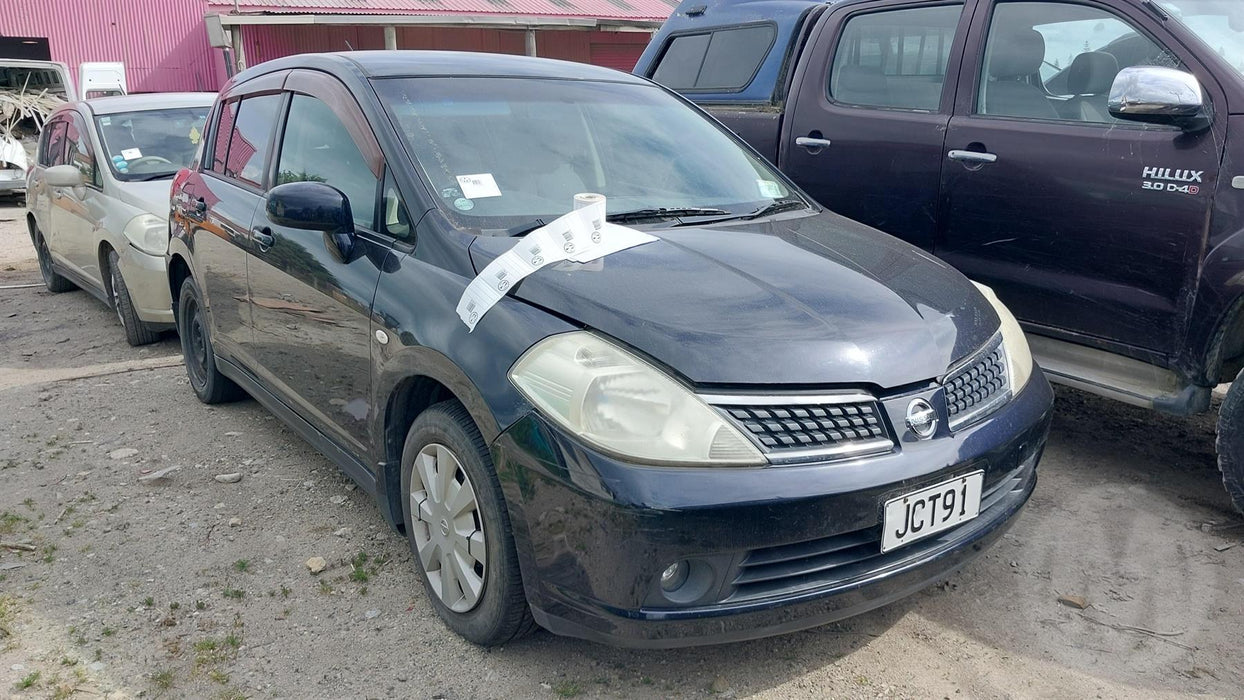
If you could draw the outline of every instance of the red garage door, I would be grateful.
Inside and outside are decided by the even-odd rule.
[[[611,68],[631,73],[645,47],[643,43],[629,44],[615,44],[593,43],[590,47],[590,60],[592,64]]]

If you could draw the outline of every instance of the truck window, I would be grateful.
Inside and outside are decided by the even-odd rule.
[[[1102,9],[1067,3],[1045,2],[1005,2],[997,5],[990,26],[977,103],[978,112],[985,115],[1109,124],[1127,124],[1110,117],[1106,104],[1115,77],[1122,68],[1139,65],[1183,67],[1176,57],[1122,19]]]
[[[942,6],[878,12],[856,16],[847,22],[835,52],[830,76],[829,95],[837,102],[855,105],[920,110],[938,110],[940,103],[950,54],[963,5]]]
[[[39,154],[41,165],[49,167],[65,163],[66,120],[62,119],[57,119],[48,123],[44,128],[43,141]]]
[[[687,91],[740,91],[749,84],[773,45],[776,34],[776,28],[770,23],[718,29],[712,32],[677,36],[673,37],[652,74],[652,79],[674,90]]]

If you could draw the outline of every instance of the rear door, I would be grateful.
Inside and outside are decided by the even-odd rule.
[[[950,118],[959,63],[974,2],[916,3],[895,1],[844,6],[826,14],[812,36],[810,47],[794,77],[796,94],[788,111],[779,166],[801,187],[828,208],[931,250],[934,240],[945,130]]]
[[[291,96],[273,172],[274,186],[294,181],[322,182],[348,195],[356,228],[353,251],[346,257],[340,257],[323,232],[281,227],[269,219],[263,202],[252,224],[255,238],[265,241],[253,249],[248,272],[254,329],[249,351],[264,384],[275,389],[285,402],[355,455],[368,453],[368,428],[374,409],[369,399],[371,368],[371,306],[382,268],[390,257],[392,240],[378,231],[378,206],[384,167],[379,146],[354,98],[341,83],[323,73],[294,70],[285,84]]]
[[[267,186],[268,159],[284,98],[281,89],[285,73],[267,75],[242,84],[225,96],[214,115],[213,135],[203,155],[202,170],[191,177],[183,190],[186,196],[182,203],[194,224],[192,228],[193,257],[196,277],[206,297],[214,344],[225,357],[236,355],[250,339],[251,328],[250,309],[247,293],[247,255],[256,248],[251,236],[251,221]]]
[[[970,277],[994,287],[1000,297],[1030,329],[1139,356],[1145,352],[1171,353],[1180,342],[1180,319],[1208,221],[1227,122],[1221,114],[1212,129],[1193,135],[1174,128],[1114,120],[1105,108],[1111,84],[1119,69],[1136,65],[1165,65],[1194,71],[1209,97],[1225,113],[1225,97],[1208,73],[1145,12],[1132,3],[1095,0],[1072,2],[992,1],[977,12],[943,157],[944,235],[934,252]]]

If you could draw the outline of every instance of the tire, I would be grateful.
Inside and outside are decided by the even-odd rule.
[[[178,298],[178,328],[186,367],[191,387],[201,402],[208,404],[230,402],[244,397],[245,393],[239,386],[219,372],[216,363],[207,320],[203,313],[202,296],[193,278],[188,277],[182,284]]]
[[[525,598],[512,532],[500,485],[483,438],[465,408],[454,399],[434,405],[419,415],[410,429],[404,445],[401,464],[402,506],[408,541],[429,602],[448,627],[471,642],[484,646],[501,645],[530,633],[536,627]],[[460,509],[451,524],[437,499],[425,485],[429,468],[437,476],[454,479],[457,494],[465,487],[473,493],[475,504]],[[455,560],[443,550],[465,542],[470,551],[467,563],[479,584],[472,602],[465,568],[456,568],[452,577],[442,576],[442,571]],[[425,455],[425,450],[437,454],[434,467],[424,457],[417,468],[415,459]],[[443,448],[454,460],[442,460],[438,448]],[[483,540],[483,545],[475,549],[476,532]],[[478,553],[483,552],[484,562],[478,561]],[[416,509],[424,515],[416,521]],[[464,534],[474,527],[470,538]],[[465,548],[452,550],[466,554]],[[421,544],[427,560],[421,554]]]
[[[1237,511],[1244,514],[1244,370],[1241,370],[1230,387],[1219,411],[1216,448],[1219,466],[1226,489]]]
[[[69,279],[55,272],[50,252],[45,239],[41,232],[36,227],[35,234],[35,241],[39,267],[46,288],[53,293],[63,293],[77,288]]]
[[[136,347],[153,343],[159,339],[159,334],[138,318],[120,269],[119,256],[115,251],[109,251],[108,258],[108,267],[110,278],[109,284],[112,294],[113,306],[122,325],[129,345]]]

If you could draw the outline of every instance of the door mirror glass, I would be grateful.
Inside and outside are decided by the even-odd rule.
[[[1121,70],[1113,82],[1108,102],[1109,113],[1115,118],[1144,123],[1171,125],[1190,131],[1200,130],[1209,127],[1210,119],[1205,107],[1204,93],[1197,79],[1192,74],[1176,69],[1154,66],[1135,66]]]
[[[74,165],[63,164],[53,166],[46,169],[44,173],[44,177],[47,184],[53,187],[71,188],[83,186],[85,182],[81,169]]]

